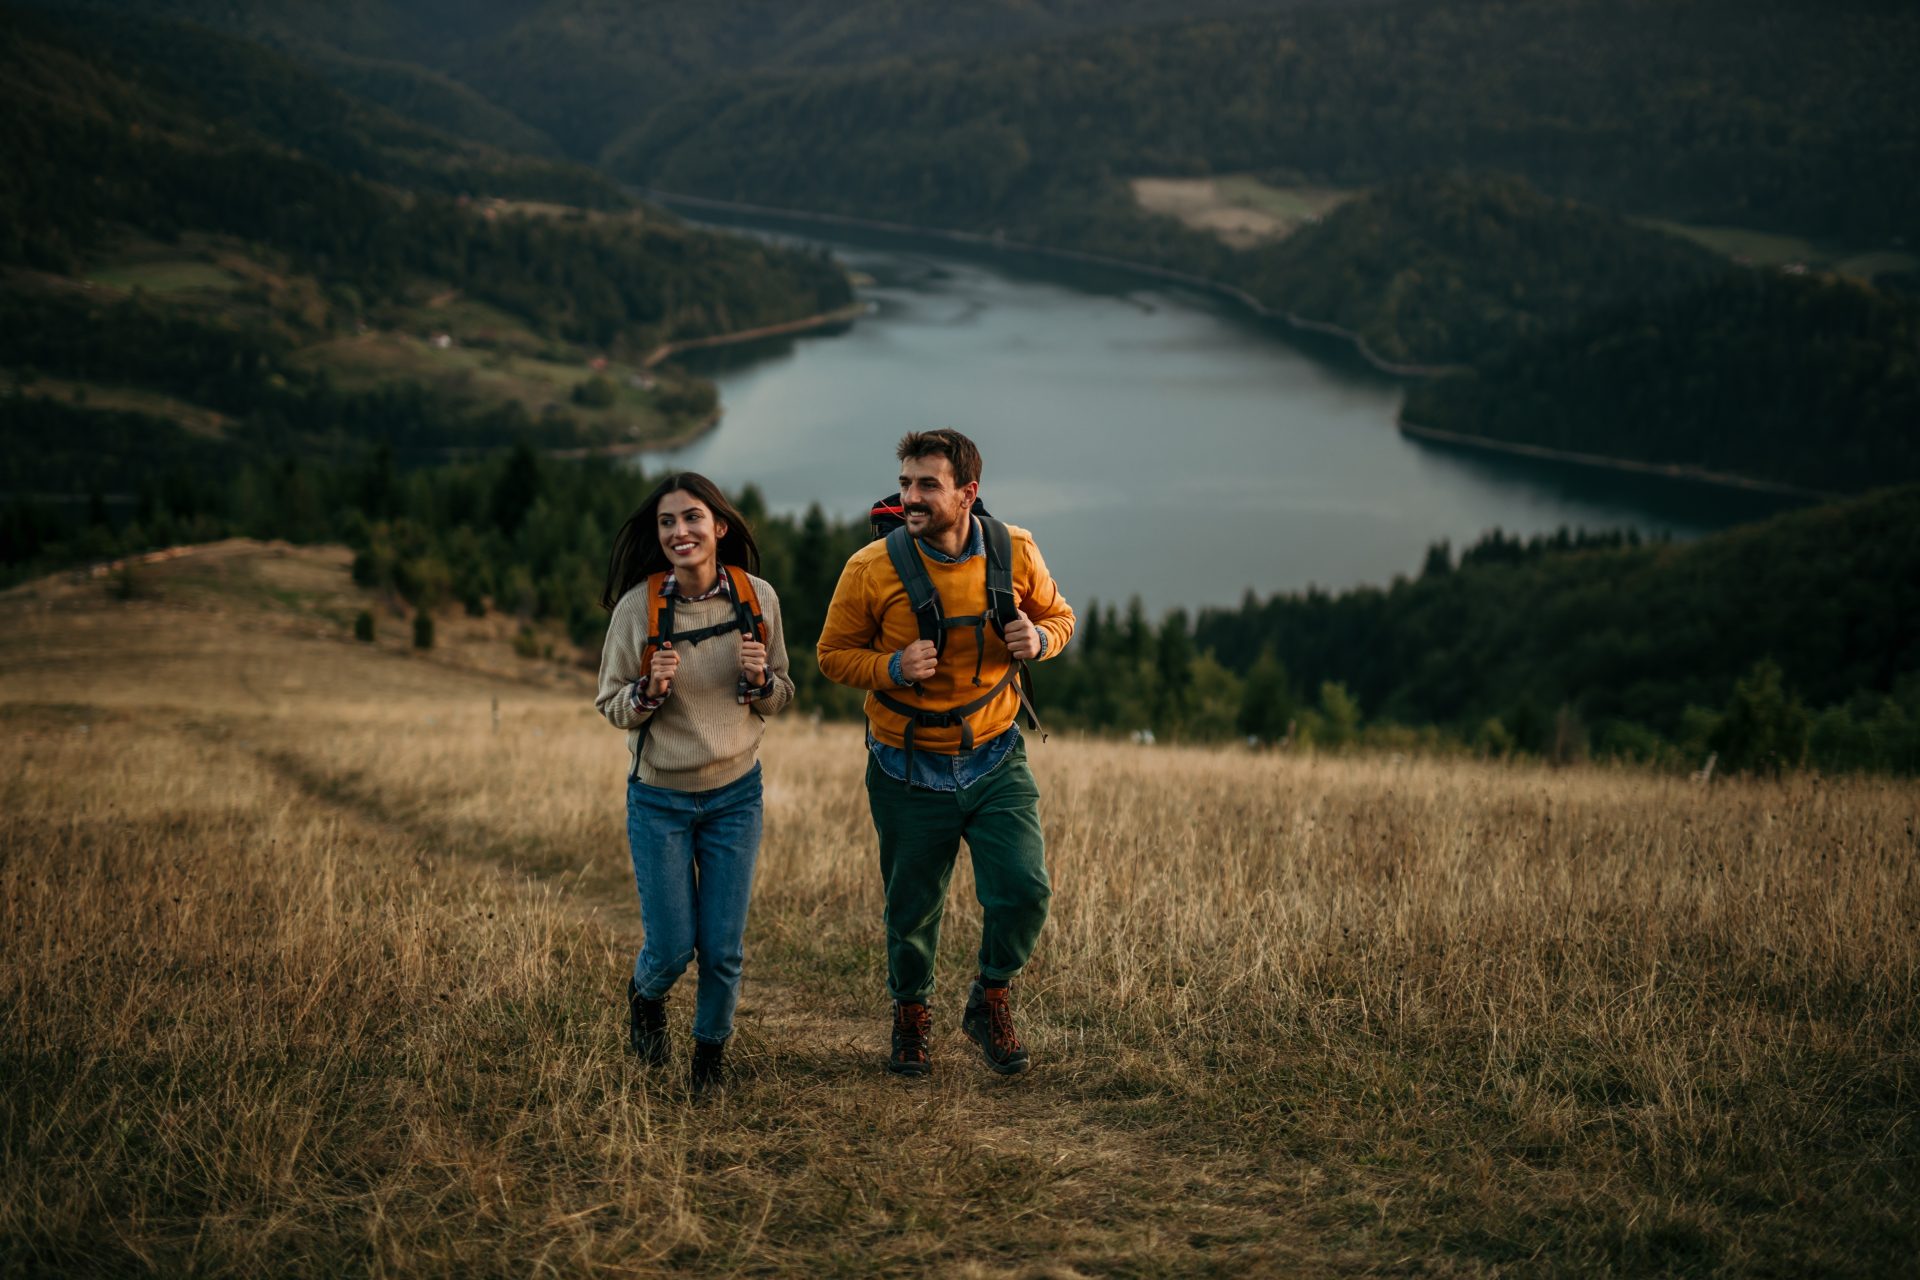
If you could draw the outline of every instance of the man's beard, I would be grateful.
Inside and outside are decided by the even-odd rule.
[[[926,517],[927,523],[921,528],[919,536],[926,537],[945,534],[966,518],[967,513],[965,509],[950,517],[944,517],[936,510],[925,504],[906,504],[903,509],[903,515],[921,514]]]

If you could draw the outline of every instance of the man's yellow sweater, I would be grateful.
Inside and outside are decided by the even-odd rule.
[[[921,638],[905,589],[881,539],[865,545],[848,560],[836,587],[817,647],[820,669],[833,682],[870,691],[884,690],[898,700],[933,712],[969,704],[1002,679],[1012,662],[1005,644],[989,626],[981,653],[971,629],[950,630],[935,674],[916,691],[895,686],[887,671],[890,657]],[[1030,532],[1010,525],[1015,604],[1046,636],[1045,659],[1062,653],[1075,628],[1075,616],[1048,572]],[[948,618],[986,614],[985,558],[975,557],[952,564],[921,556]],[[1004,733],[1019,713],[1018,693],[1010,683],[990,704],[968,717],[975,748]],[[904,749],[907,718],[883,706],[870,692],[864,708],[876,739]],[[956,755],[962,748],[963,730],[958,727],[915,729],[914,750]],[[974,685],[976,656],[980,659],[979,686]]]

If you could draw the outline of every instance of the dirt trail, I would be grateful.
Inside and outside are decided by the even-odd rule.
[[[852,1121],[865,1106],[917,1112],[931,1141],[1050,1171],[1050,1190],[1093,1230],[1119,1230],[1155,1209],[1168,1209],[1170,1188],[1196,1265],[1218,1245],[1254,1244],[1256,1256],[1275,1265],[1275,1217],[1298,1199],[1272,1184],[1250,1184],[1238,1170],[1209,1168],[1153,1130],[1119,1127],[1069,1095],[1075,1068],[1070,1044],[1034,1043],[1036,1067],[1011,1079],[990,1072],[957,1026],[959,997],[951,974],[936,1012],[933,1078],[915,1081],[892,1077],[882,1068],[888,1041],[884,1002],[876,998],[874,1017],[852,1017],[818,1000],[802,978],[750,956],[733,1053],[736,1100],[748,1106],[837,1111]],[[640,944],[638,912],[631,896],[571,871],[532,867],[508,850],[484,848],[430,820],[390,810],[355,777],[336,776],[295,749],[256,741],[235,722],[208,718],[182,725],[181,731],[214,749],[266,767],[284,783],[296,804],[324,806],[341,820],[396,841],[417,857],[481,866],[519,894],[532,888],[557,890],[549,901],[588,929],[610,933],[616,950],[626,952]],[[605,1034],[624,1040],[624,1011],[610,989]],[[1055,1267],[1009,1274],[1072,1278],[1080,1272]],[[676,1076],[663,1081],[668,1097],[680,1097]],[[688,974],[681,1000],[691,1002],[692,974]],[[1288,1252],[1295,1263],[1313,1255]]]
[[[530,751],[539,727],[578,723],[581,691],[538,688],[495,674],[333,638],[310,604],[344,587],[346,564],[310,553],[232,544],[148,567],[147,599],[115,604],[94,580],[47,582],[0,598],[0,702],[57,701],[90,721],[132,720],[144,731],[182,737],[209,775],[268,773],[289,807],[323,812],[422,867],[441,867],[467,885],[475,868],[507,891],[560,911],[619,957],[641,941],[632,889],[600,860],[583,867],[577,830],[532,850],[460,809],[462,783],[437,774],[422,794],[395,787],[380,772],[386,747],[427,755],[446,747],[454,705],[479,729],[491,698],[527,720],[499,741]],[[886,1000],[848,998],[808,952],[755,957],[751,944],[733,1056],[737,1077],[704,1124],[713,1160],[778,1164],[836,1148],[856,1181],[846,1194],[858,1198],[903,1170],[992,1166],[1030,1203],[960,1205],[961,1217],[1005,1211],[1045,1238],[1030,1267],[977,1266],[979,1237],[956,1226],[961,1242],[932,1231],[929,1247],[966,1249],[958,1274],[1059,1277],[1080,1274],[1050,1258],[1093,1267],[1144,1255],[1184,1273],[1300,1266],[1289,1242],[1309,1242],[1299,1190],[1248,1174],[1244,1155],[1196,1156],[1168,1106],[1146,1121],[1086,1083],[1112,1065],[1089,1058],[1064,1025],[1028,1029],[1037,1065],[1019,1078],[993,1075],[957,1028],[962,975],[947,971],[935,1012],[934,1077],[912,1082],[885,1074]],[[603,1033],[611,1044],[625,1040],[618,972],[608,971]],[[679,1068],[646,1090],[671,1111],[688,1104]],[[306,605],[271,604],[262,584],[299,592]],[[691,1003],[691,980],[675,1003],[678,1029]],[[902,1210],[861,1200],[866,1220]],[[125,677],[132,651],[144,678]],[[909,1216],[927,1200],[903,1200]]]

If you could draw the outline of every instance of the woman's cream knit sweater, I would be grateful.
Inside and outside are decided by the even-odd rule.
[[[653,713],[637,708],[631,696],[647,638],[649,614],[644,583],[626,593],[614,608],[603,648],[596,707],[613,726],[628,731],[629,754],[636,754],[637,777],[651,785],[683,791],[704,791],[722,787],[746,775],[754,765],[766,718],[783,710],[794,696],[778,598],[770,584],[757,576],[750,578],[767,628],[768,666],[773,686],[769,695],[743,705],[737,700],[741,640],[737,631],[713,636],[692,645],[675,645],[681,663],[665,703]],[[726,593],[698,602],[675,601],[673,625],[676,632],[692,631],[731,620],[735,610],[733,600]]]

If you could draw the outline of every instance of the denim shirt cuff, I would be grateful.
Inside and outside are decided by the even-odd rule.
[[[887,671],[889,678],[896,687],[907,687],[909,683],[903,678],[902,669],[902,655],[901,651],[895,651],[890,657],[888,662]]]

